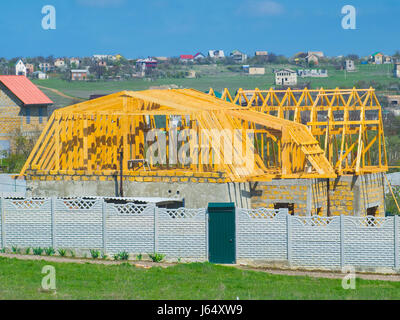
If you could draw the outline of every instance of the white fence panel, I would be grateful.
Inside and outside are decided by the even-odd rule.
[[[290,241],[291,251],[290,264],[295,265],[313,267],[340,267],[341,263],[340,228],[340,217],[302,217],[294,216],[290,218]]]
[[[52,246],[51,208],[51,203],[50,199],[37,199],[25,198],[23,199],[3,199],[4,209],[4,224],[2,227],[4,228],[5,240],[4,247],[10,247],[14,246],[25,247],[48,247]]]
[[[259,209],[238,209],[236,227],[237,225],[236,237],[237,259],[277,260],[285,260],[287,256],[287,209],[274,210],[274,209],[261,208]]]
[[[61,248],[90,249],[99,249],[103,247],[102,234],[102,200],[94,199],[55,199],[55,215],[54,219],[55,225],[55,248]]]
[[[157,227],[157,251],[171,258],[185,258],[199,260],[207,260],[206,218],[206,213],[205,209],[192,209],[180,208],[178,209],[157,209],[158,216]]]
[[[126,251],[129,253],[154,253],[154,213],[155,207],[153,204],[145,205],[141,205],[130,203],[125,204],[106,204],[106,210],[107,214],[106,221],[106,244],[107,252],[112,253],[117,253],[122,251]]]
[[[343,216],[345,229],[344,240],[344,257],[345,265],[371,267],[394,267],[394,218],[392,217],[381,218],[369,217],[351,217]]]

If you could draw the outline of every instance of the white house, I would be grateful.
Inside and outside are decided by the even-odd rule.
[[[79,68],[81,60],[80,62],[80,59],[76,58],[71,58],[70,61],[70,66],[75,65],[76,68]]]
[[[346,61],[345,59],[345,64],[344,66],[346,71],[351,72],[356,70],[355,65],[353,60],[347,59]]]
[[[48,78],[47,74],[41,71],[35,71],[37,72],[33,72],[32,76],[35,78],[39,79],[40,80],[48,79]]]
[[[297,74],[294,70],[286,68],[287,69],[282,69],[276,70],[274,71],[275,75],[275,84],[278,85],[286,86],[297,85]]]
[[[22,75],[27,76],[27,70],[25,65],[21,59],[17,62],[17,63],[15,67],[16,71],[16,75]]]
[[[211,58],[224,58],[225,56],[224,51],[222,50],[209,50],[208,55]]]
[[[54,66],[57,68],[63,68],[65,67],[65,63],[64,59],[60,58],[59,58],[54,62]]]

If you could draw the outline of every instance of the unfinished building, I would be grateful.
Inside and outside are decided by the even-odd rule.
[[[234,202],[239,207],[288,207],[290,213],[298,215],[329,215],[346,214],[353,215],[384,215],[383,173],[387,171],[387,165],[380,106],[373,89],[365,90],[271,90],[239,90],[234,98],[226,89],[220,99],[213,96],[213,89],[207,94],[192,89],[168,90],[125,91],[57,110],[53,113],[20,174],[25,177],[32,196],[79,196],[88,195],[115,196],[166,197],[183,200],[186,207],[206,207],[209,202]]]

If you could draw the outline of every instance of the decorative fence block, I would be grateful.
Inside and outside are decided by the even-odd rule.
[[[157,210],[158,217],[157,230],[157,236],[158,252],[177,258],[185,258],[201,260],[207,260],[206,218],[206,209],[192,209],[180,208],[175,210],[161,209]]]
[[[130,253],[150,253],[154,252],[155,235],[154,221],[155,209],[156,209],[155,205],[141,205],[128,203],[126,204],[106,204],[106,244],[107,252],[112,253],[117,253],[122,251],[126,251]]]

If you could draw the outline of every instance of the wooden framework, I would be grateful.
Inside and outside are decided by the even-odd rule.
[[[230,103],[192,89],[166,90],[125,91],[56,110],[52,115],[20,174],[21,177],[28,172],[32,174],[69,175],[117,175],[121,169],[124,176],[136,175],[138,171],[149,170],[144,167],[133,169],[128,167],[128,160],[146,161],[148,149],[163,143],[156,134],[151,144],[145,139],[151,130],[166,133],[166,162],[160,164],[150,163],[150,171],[155,175],[209,176],[210,173],[217,174],[226,181],[265,181],[274,178],[331,178],[336,177],[335,171],[328,161],[318,142],[305,125]],[[173,161],[177,154],[171,147],[188,150],[185,154],[193,160],[188,163]],[[191,132],[197,139],[186,138],[178,142],[174,137],[173,132],[184,132]],[[252,129],[254,140],[245,139],[246,131]],[[207,141],[210,148],[204,150]],[[123,160],[119,158],[123,150]],[[225,161],[230,158],[234,161]]]
[[[290,89],[284,90],[261,90],[257,88],[253,90],[247,90],[239,89],[234,96],[225,88],[220,99],[230,102],[264,113],[307,125],[313,135],[319,142],[326,156],[338,175],[349,174],[354,174],[358,175],[367,173],[384,172],[388,170],[381,107],[373,88],[365,89],[340,89],[326,90],[322,88],[318,90],[294,90]],[[215,96],[214,90],[210,89],[209,94]]]

